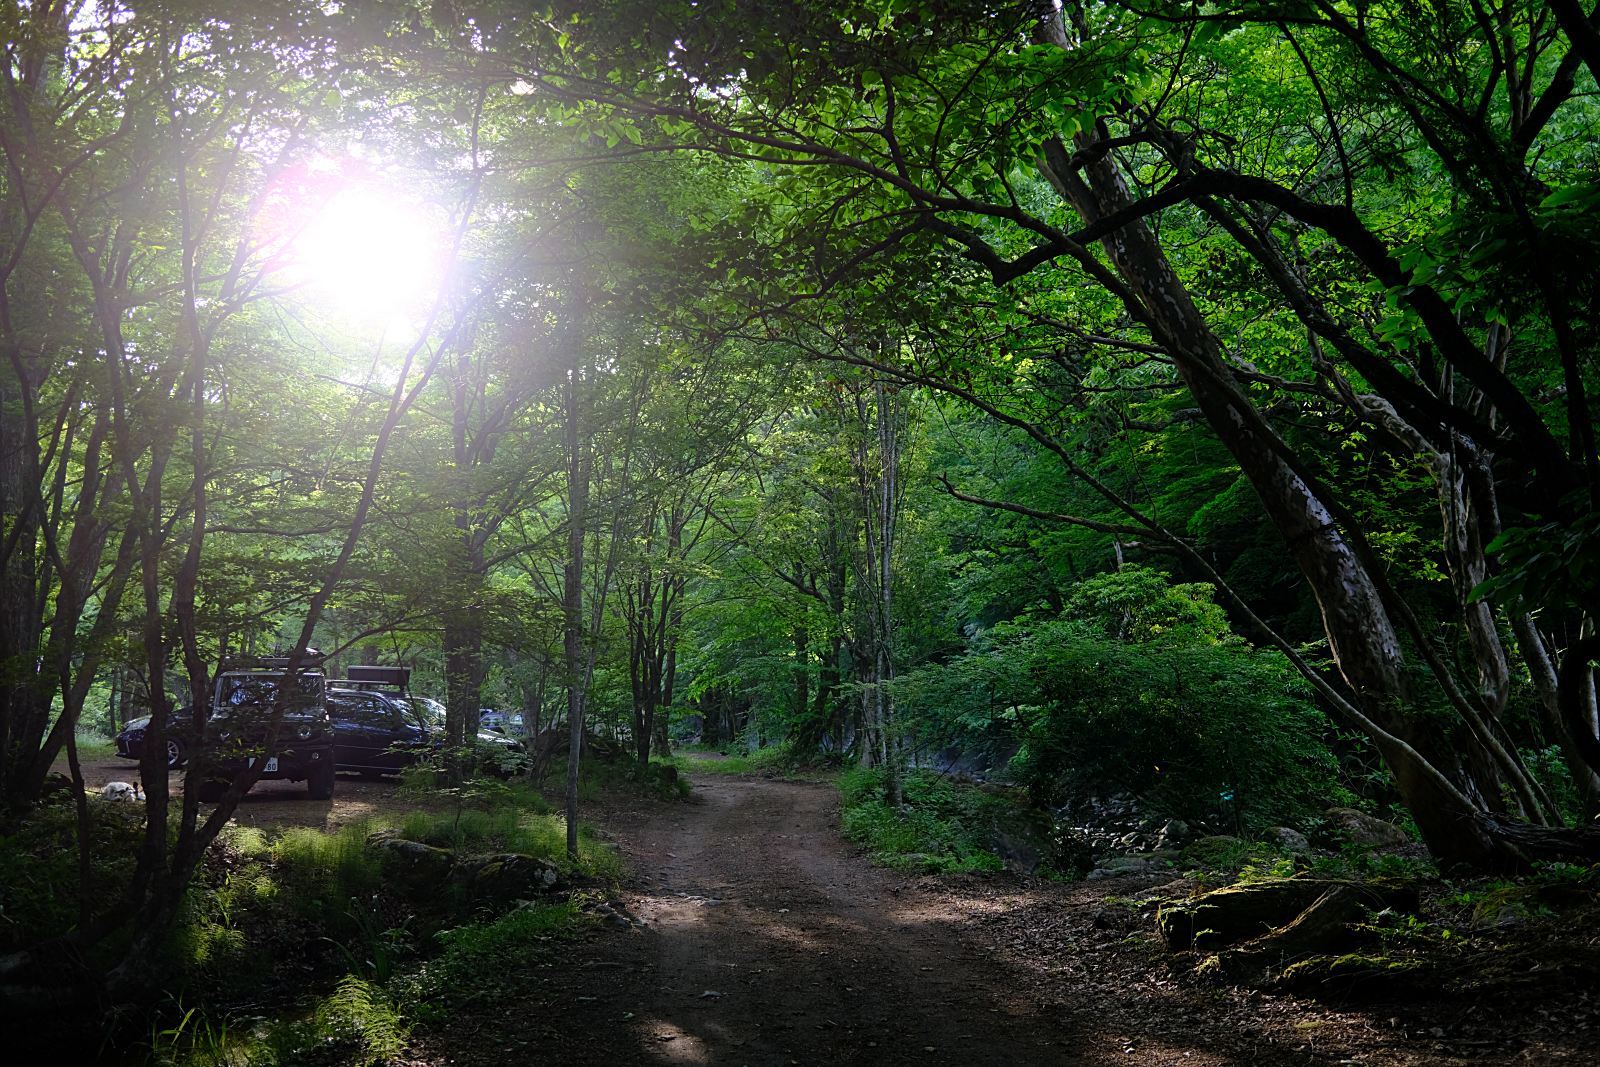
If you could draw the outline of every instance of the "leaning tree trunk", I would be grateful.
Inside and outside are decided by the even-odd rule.
[[[1474,747],[1463,733],[1416,714],[1401,640],[1375,583],[1340,530],[1329,507],[1284,457],[1284,445],[1237,387],[1221,354],[1221,345],[1148,228],[1138,221],[1120,228],[1101,242],[1117,275],[1109,280],[1131,312],[1167,351],[1214,432],[1239,463],[1317,599],[1334,662],[1363,711],[1388,734],[1373,738],[1428,846],[1439,860],[1494,868],[1517,862],[1515,852],[1490,834],[1471,798],[1487,792],[1462,772],[1460,754]],[[1084,167],[1081,176],[1067,163],[1068,151],[1057,141],[1042,163],[1055,189],[1090,223],[1132,203],[1115,163],[1105,157]]]

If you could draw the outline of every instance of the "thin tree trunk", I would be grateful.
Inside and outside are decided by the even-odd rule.
[[[578,855],[578,793],[580,762],[583,748],[586,661],[584,644],[583,577],[586,515],[590,470],[587,454],[587,444],[578,409],[578,370],[576,366],[569,370],[565,388],[565,439],[568,456],[567,487],[568,538],[563,587],[564,664],[567,677],[568,761],[565,787],[566,846],[569,858],[576,860]]]

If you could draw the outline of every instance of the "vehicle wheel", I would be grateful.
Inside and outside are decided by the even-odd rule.
[[[185,747],[180,740],[173,738],[167,738],[165,743],[167,758],[167,766],[169,770],[180,768],[184,763],[186,759]]]
[[[330,800],[334,794],[335,766],[331,759],[323,759],[313,764],[307,779],[308,795],[312,800]]]
[[[226,781],[214,779],[204,779],[197,784],[196,790],[199,801],[206,803],[217,803],[222,797],[230,784]]]

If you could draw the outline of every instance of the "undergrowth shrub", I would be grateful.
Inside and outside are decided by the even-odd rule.
[[[0,837],[0,952],[62,934],[77,923],[80,897],[79,852],[75,806],[70,792],[63,790],[28,813]],[[116,899],[131,879],[144,828],[144,805],[89,797],[87,850],[90,860],[90,897],[98,903]]]
[[[341,980],[330,994],[319,1002],[313,1014],[314,1033],[322,1045],[335,1045],[343,1054],[341,1061],[363,1067],[397,1058],[406,1050],[406,1029],[399,1012],[386,991],[380,986],[351,974]]]
[[[990,848],[995,830],[1017,821],[1020,813],[1011,801],[970,788],[958,787],[933,772],[917,771],[906,775],[903,782],[904,808],[891,807],[885,797],[882,771],[855,769],[841,773],[838,784],[842,801],[842,826],[847,837],[865,846],[879,863],[895,868],[937,871],[998,871],[1005,864]]]
[[[394,982],[399,1004],[405,1013],[423,1020],[437,1018],[451,1005],[469,997],[494,996],[502,981],[514,980],[516,973],[536,961],[543,949],[574,935],[583,917],[573,903],[526,905],[490,922],[469,925],[439,932],[434,938],[441,949],[439,954]]]
[[[1220,817],[1244,830],[1297,821],[1341,796],[1337,765],[1326,742],[1331,727],[1314,703],[1307,684],[1275,651],[1256,649],[1231,633],[1208,585],[1172,585],[1155,570],[1131,566],[1081,582],[1058,616],[1003,622],[980,636],[964,657],[908,673],[894,684],[901,709],[947,736],[982,736],[1004,727],[1022,744],[1010,770],[1041,807],[1058,805],[1081,795],[1138,794],[1155,813],[1189,819]]]
[[[371,1063],[393,1058],[405,1021],[395,999],[402,989],[416,990],[430,954],[509,966],[510,955],[496,956],[496,945],[527,946],[570,922],[575,911],[565,905],[528,909],[481,924],[463,920],[484,915],[482,902],[467,901],[454,883],[422,884],[387,877],[381,851],[368,845],[372,833],[382,830],[466,855],[514,852],[551,860],[567,873],[611,881],[620,876],[620,859],[584,826],[576,864],[566,857],[564,821],[527,802],[525,791],[515,788],[455,793],[456,810],[424,810],[322,830],[302,826],[271,832],[236,825],[225,829],[190,894],[154,981],[180,998],[198,998],[201,1009],[163,1012],[169,1023],[151,1046],[168,1050],[152,1058],[169,1063],[223,1062],[258,1065],[301,1062],[308,1048],[338,1048],[338,1062]],[[247,1031],[229,1027],[227,1005],[258,1001],[265,991],[307,988],[332,990],[292,1015]],[[469,963],[445,964],[446,971],[470,986]]]

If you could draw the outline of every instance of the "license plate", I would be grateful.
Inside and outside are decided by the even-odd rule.
[[[278,771],[278,757],[270,757],[266,759],[265,772],[269,773]],[[256,764],[256,758],[252,757],[248,759],[247,766],[252,767]]]

